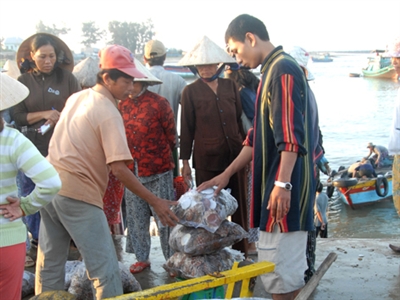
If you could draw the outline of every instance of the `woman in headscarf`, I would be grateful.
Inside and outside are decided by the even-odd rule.
[[[61,181],[56,171],[52,166],[39,152],[33,144],[15,129],[5,126],[0,115],[0,151],[1,155],[0,166],[0,179],[1,183],[0,198],[0,294],[2,299],[15,300],[21,299],[22,286],[26,249],[25,245],[26,235],[26,227],[22,221],[22,216],[32,214],[51,201],[53,197],[59,190],[61,186]],[[0,93],[0,106],[3,111],[11,107],[26,98],[30,91],[19,82],[5,74],[0,73],[1,88]],[[35,189],[25,197],[17,198],[17,189],[16,178],[18,170],[22,170],[35,184]]]
[[[16,60],[20,68],[22,75],[17,79],[22,83],[30,90],[30,94],[25,100],[14,107],[12,112],[13,118],[17,127],[37,148],[42,155],[46,157],[48,153],[48,146],[55,126],[67,99],[70,95],[80,90],[78,82],[71,72],[73,68],[73,59],[71,51],[65,43],[57,37],[46,33],[38,33],[25,40],[20,46],[17,53]],[[32,235],[32,244],[37,245],[40,220],[40,215],[37,213],[33,215],[26,217],[26,223],[29,231]],[[28,177],[21,173],[19,175],[21,192],[21,196],[25,196],[33,190],[35,185]]]
[[[143,185],[153,193],[162,199],[175,200],[173,186],[173,175],[174,163],[172,152],[176,144],[176,130],[173,111],[167,99],[146,89],[150,85],[163,83],[146,69],[136,58],[134,63],[141,73],[145,74],[147,78],[134,78],[134,91],[129,98],[119,103],[119,107],[125,125],[127,140],[134,162],[130,167],[132,171]],[[170,227],[162,225],[153,207],[126,188],[125,193],[127,224],[128,233],[126,243],[126,252],[135,253],[137,262],[130,266],[131,273],[138,273],[151,266],[149,259],[151,245],[150,228],[150,216],[153,215],[159,230],[161,247],[166,261],[174,253],[169,245]]]
[[[182,93],[182,104],[180,146],[180,157],[183,161],[182,174],[188,182],[192,180],[192,175],[189,160],[193,152],[192,160],[195,171],[196,185],[209,180],[223,172],[236,157],[240,153],[245,136],[241,120],[242,108],[239,92],[235,82],[219,77],[226,64],[235,64],[235,60],[207,37],[203,38],[197,45],[180,60],[179,65],[187,66],[200,78],[185,87]],[[232,217],[232,221],[240,225],[248,232],[248,222],[246,198],[247,194],[247,182],[245,168],[231,177],[230,181],[227,187],[231,189],[231,194],[237,199],[239,207]],[[247,257],[247,238],[232,246],[233,248],[242,251]]]

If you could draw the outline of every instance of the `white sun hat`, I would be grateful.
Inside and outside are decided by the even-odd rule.
[[[187,52],[185,56],[178,62],[178,65],[183,66],[187,66],[206,65],[210,64],[231,63],[236,63],[236,60],[228,54],[225,50],[220,47],[206,36],[204,36],[194,47],[191,51]]]
[[[307,66],[308,62],[310,56],[308,52],[302,48],[298,46],[294,46],[289,52],[289,53],[297,62],[300,66],[304,67],[307,71],[307,80],[314,80],[315,78],[313,74],[312,74],[310,70]]]
[[[15,79],[19,79],[18,78],[21,74],[16,61],[14,60],[7,60],[3,67],[3,72],[4,72],[11,77]]]
[[[393,40],[392,43],[390,45],[389,52],[389,56],[392,57],[400,57],[400,36]]]
[[[24,100],[29,94],[29,89],[24,85],[1,71],[0,76],[0,112],[15,105]]]
[[[159,79],[148,70],[138,59],[134,58],[134,60],[137,70],[146,76],[145,78],[134,78],[134,82],[145,82],[151,85],[161,84],[163,82]]]
[[[82,87],[92,87],[96,85],[97,75],[100,71],[99,64],[98,60],[91,57],[89,57],[76,64],[72,72]]]

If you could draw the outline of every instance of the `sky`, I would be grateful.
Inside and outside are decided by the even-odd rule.
[[[59,28],[64,26],[71,29],[68,34],[60,36],[74,52],[80,52],[82,48],[82,23],[92,21],[101,29],[107,29],[109,21],[143,22],[150,18],[155,26],[156,38],[163,42],[167,48],[175,48],[188,51],[205,35],[223,48],[225,31],[231,20],[243,13],[251,14],[263,21],[269,33],[273,46],[283,45],[285,49],[295,46],[300,46],[309,51],[362,50],[384,49],[396,36],[400,36],[400,0],[335,0],[196,0],[32,0],[1,0],[0,5],[0,37],[6,38],[15,36],[24,39],[36,33],[36,25],[41,20],[47,26],[54,24]],[[100,48],[106,45],[110,37],[106,37],[95,46]]]

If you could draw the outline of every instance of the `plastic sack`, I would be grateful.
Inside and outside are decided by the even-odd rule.
[[[210,188],[200,192],[193,190],[186,192],[179,200],[177,205],[172,207],[172,210],[179,219],[179,223],[185,226],[197,228],[203,228],[210,232],[214,233],[218,229],[220,225],[226,218],[234,213],[238,207],[237,200],[226,190],[222,189],[217,197],[214,196],[214,189]]]
[[[225,248],[217,252],[212,254],[200,256],[190,256],[181,252],[177,252],[172,256],[168,260],[162,267],[173,277],[178,277],[188,279],[200,277],[209,274],[225,271],[231,269],[236,258],[242,257],[241,252],[231,249]],[[238,252],[234,255],[234,251]]]
[[[71,281],[72,276],[75,274],[76,269],[83,265],[84,265],[82,261],[78,260],[68,260],[65,265],[65,275],[64,288],[66,291],[70,287]]]
[[[35,278],[35,274],[32,273],[28,271],[24,271],[23,275],[22,290],[22,297],[25,297],[31,294],[34,294]]]
[[[210,254],[218,251],[225,247],[230,246],[240,241],[244,238],[248,237],[248,233],[238,224],[224,220],[214,234],[202,228],[187,227],[182,225],[178,225],[174,227],[170,235],[169,244],[173,250],[187,254],[191,256]]]
[[[75,267],[74,272],[71,278],[71,282],[69,287],[68,292],[76,296],[76,299],[79,300],[93,299],[92,283],[87,276],[86,266],[83,261]],[[140,284],[130,272],[128,268],[120,262],[118,262],[120,271],[122,284],[124,293],[129,293],[142,290]]]

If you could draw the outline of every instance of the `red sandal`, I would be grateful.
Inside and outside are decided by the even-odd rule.
[[[148,262],[136,262],[130,266],[130,272],[133,274],[139,273],[146,269],[150,267],[150,263]]]

